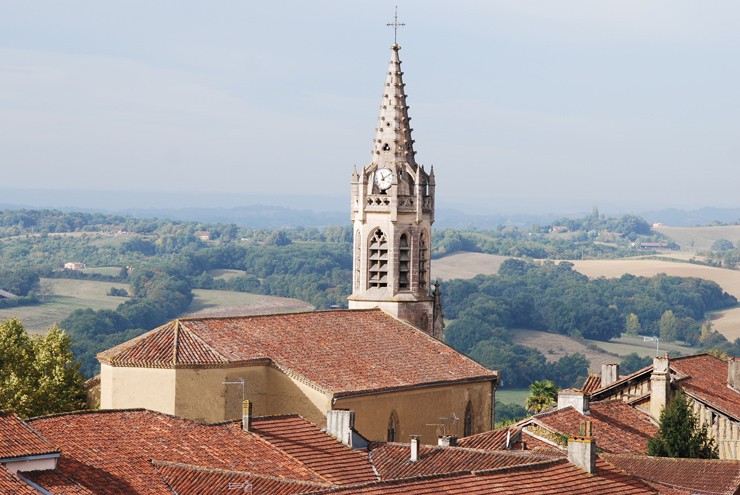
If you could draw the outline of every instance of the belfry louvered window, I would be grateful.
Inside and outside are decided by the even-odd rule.
[[[410,247],[407,234],[402,234],[400,238],[399,247],[399,265],[398,269],[399,279],[399,290],[408,290],[410,286]]]
[[[388,281],[388,241],[386,235],[378,228],[370,239],[369,247],[368,272],[368,286],[371,288],[382,288],[387,287]]]

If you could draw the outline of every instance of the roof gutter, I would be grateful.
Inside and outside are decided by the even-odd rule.
[[[334,402],[339,399],[351,398],[375,395],[413,390],[430,388],[453,385],[487,382],[498,382],[498,374],[456,381],[443,381],[420,384],[416,384],[392,388],[374,390],[357,392],[342,392],[334,394]]]

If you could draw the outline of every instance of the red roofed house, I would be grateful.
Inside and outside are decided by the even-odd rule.
[[[435,442],[442,418],[460,418],[447,433],[462,435],[490,430],[493,423],[493,398],[498,375],[416,328],[379,310],[329,311],[244,317],[183,319],[174,321],[100,354],[101,370],[101,409],[142,407],[183,417],[215,422],[241,417],[244,397],[252,402],[255,416],[296,413],[318,424],[324,424],[327,410],[350,409],[356,412],[355,429],[369,440],[397,440],[423,434],[427,441]]]
[[[651,415],[654,421],[658,421],[661,411],[677,391],[684,392],[692,408],[716,442],[722,459],[740,459],[740,361],[733,358],[726,361],[707,354],[699,354],[680,358],[656,357],[652,366],[647,367],[629,375],[616,379],[591,392],[591,400],[619,399]]]
[[[576,447],[568,457],[523,451],[494,451],[451,446],[422,446],[415,437],[410,444],[389,443],[371,444],[367,450],[352,450],[298,416],[252,418],[248,415],[241,421],[210,425],[145,410],[121,410],[117,411],[91,411],[53,415],[29,420],[30,427],[59,446],[62,453],[56,469],[29,472],[10,480],[14,485],[1,493],[28,495],[35,493],[52,493],[56,495],[228,495],[239,493],[270,495],[342,493],[363,494],[397,494],[440,493],[466,495],[472,493],[498,493],[508,495],[548,493],[635,495],[682,495],[711,492],[681,489],[661,484],[667,474],[631,465],[631,459],[617,456],[601,459],[596,456],[596,442],[588,438],[574,438],[570,440]],[[728,488],[740,471],[737,464],[718,463],[707,470],[699,468],[691,480],[677,479],[686,486]],[[6,489],[5,480],[0,475],[0,489]],[[718,483],[713,485],[714,476],[720,476]],[[639,475],[630,474],[630,470],[640,471]]]

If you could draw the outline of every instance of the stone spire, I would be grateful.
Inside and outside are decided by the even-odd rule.
[[[408,163],[412,169],[416,170],[415,154],[411,134],[410,120],[406,99],[405,88],[399,55],[400,46],[395,43],[391,47],[391,58],[388,69],[376,135],[372,152],[372,161],[382,168],[395,169],[397,165]]]

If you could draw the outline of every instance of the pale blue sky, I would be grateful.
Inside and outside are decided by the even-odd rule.
[[[408,24],[398,32],[419,162],[436,167],[439,197],[450,203],[489,202],[492,209],[529,199],[582,201],[586,211],[594,204],[649,206],[740,206],[740,29],[740,3],[731,1],[562,0],[414,1],[310,1],[255,2],[235,1],[0,1],[0,188],[24,188],[222,192],[250,193],[348,195],[351,166],[367,163],[393,34],[387,24],[398,2],[400,20]]]

